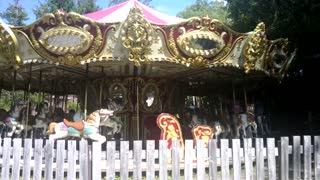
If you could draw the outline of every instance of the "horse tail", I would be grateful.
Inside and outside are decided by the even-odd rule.
[[[66,119],[63,120],[63,121],[66,126],[71,127],[72,127],[77,130],[80,131],[84,129],[84,123],[81,121],[73,122],[69,121]]]
[[[55,126],[58,124],[55,122],[51,122],[49,125],[47,132],[47,134],[54,134],[55,130],[54,132]]]

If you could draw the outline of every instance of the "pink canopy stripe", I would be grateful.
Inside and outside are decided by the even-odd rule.
[[[85,16],[99,22],[111,23],[120,22],[124,21],[127,17],[131,8],[136,7],[140,8],[142,11],[146,20],[153,24],[161,25],[165,25],[178,23],[184,20],[184,19],[179,18],[172,16],[167,15],[159,12],[141,3],[137,0],[130,0],[123,3],[95,12],[86,14],[83,15]]]

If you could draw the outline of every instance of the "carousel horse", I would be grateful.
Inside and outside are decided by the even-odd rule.
[[[240,137],[246,138],[250,138],[258,136],[257,135],[257,125],[255,121],[251,119],[249,119],[248,115],[245,113],[241,113],[243,114],[239,114],[239,118],[241,122],[240,133]]]
[[[11,130],[8,134],[7,133],[8,137],[12,137],[14,134],[18,136],[21,136],[21,132],[25,129],[24,124],[26,112],[26,105],[24,101],[20,100],[18,100],[15,104],[14,103],[9,111],[10,120],[7,124],[7,125]]]
[[[89,115],[89,117],[85,120],[80,121],[76,122],[72,122],[65,119],[64,118],[63,122],[58,123],[54,122],[50,123],[49,126],[47,133],[49,134],[49,139],[55,140],[56,139],[65,138],[69,136],[75,137],[79,137],[88,138],[98,142],[103,143],[106,141],[106,137],[100,135],[99,131],[99,127],[100,123],[108,120],[109,116],[113,116],[113,111],[106,109],[101,109],[95,111]]]
[[[49,107],[47,102],[43,102],[42,104],[41,102],[38,108],[38,112],[36,116],[35,117],[35,125],[31,126],[33,127],[33,131],[36,132],[40,129],[41,130],[42,128],[42,136],[45,136],[47,131],[48,125],[48,119],[47,115],[49,112]]]
[[[1,137],[6,134],[3,133],[6,133],[8,131],[7,127],[7,123],[10,122],[10,118],[9,114],[6,110],[1,108],[0,111],[0,135]]]
[[[114,116],[110,116],[107,120],[100,123],[100,127],[106,127],[111,129],[111,131],[108,131],[107,134],[108,135],[112,137],[114,137],[114,135],[121,132],[122,126],[121,118],[119,117]]]

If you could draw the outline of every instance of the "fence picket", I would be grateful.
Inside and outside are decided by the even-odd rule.
[[[171,152],[172,156],[171,154],[172,160],[172,179],[180,179],[180,157],[179,153],[180,149],[180,141],[178,140],[174,140],[173,139]]]
[[[65,154],[65,140],[59,140],[57,141],[56,158],[56,168],[55,172],[56,176],[56,180],[63,180],[64,178],[64,170]]]
[[[42,156],[43,140],[41,139],[35,139],[35,143],[34,156],[34,167],[33,174],[34,180],[40,180],[41,178],[42,166],[41,168],[42,164]]]
[[[301,146],[300,142],[300,138],[301,140],[300,136],[294,136],[293,139],[293,179],[296,180],[300,180],[301,178],[301,159],[300,144]]]
[[[234,170],[233,174],[234,180],[238,180],[241,179],[241,160],[240,143],[240,139],[233,139],[232,142],[233,159],[233,172]]]
[[[167,150],[168,152],[167,145],[167,141],[165,140],[160,140],[159,143],[159,180],[166,180],[167,178],[167,173],[168,161]]]
[[[209,142],[209,175],[210,179],[216,180],[217,178],[217,140],[215,139],[211,139]]]
[[[92,155],[93,153],[92,160],[92,180],[101,179],[101,143],[99,142],[93,142],[92,145]]]
[[[197,179],[205,179],[205,159],[204,155],[205,145],[203,140],[197,140],[196,147],[197,147],[196,151],[197,155]]]
[[[53,153],[54,141],[52,140],[48,140],[46,141],[45,152],[45,179],[48,180],[52,180],[53,169],[52,164],[53,166]]]
[[[314,139],[314,160],[315,162],[314,161],[315,175],[315,180],[320,180],[320,136],[315,136]]]
[[[154,155],[155,151],[155,141],[153,140],[147,140],[146,144],[147,144],[146,148],[147,152],[147,156],[146,160],[147,164],[146,179],[148,180],[152,180],[155,179],[155,153]]]
[[[134,160],[133,162],[134,164],[133,179],[137,180],[141,180],[142,178],[141,166],[141,162],[142,158],[141,159],[142,153],[142,141],[134,141]]]
[[[184,179],[187,180],[191,180],[193,179],[192,175],[193,169],[192,165],[193,155],[193,140],[187,140],[185,141],[185,145],[184,162]]]
[[[69,140],[68,143],[68,171],[67,178],[68,180],[72,180],[76,179],[76,154],[77,156],[76,149],[76,141],[74,140]],[[95,156],[101,156],[101,152],[99,154],[95,154]],[[101,146],[100,149],[101,150]]]
[[[10,151],[7,149],[10,149],[11,145],[11,139],[9,138],[4,138],[4,141],[2,149],[3,154],[2,155],[3,160],[2,165],[1,175],[1,179],[5,180],[9,180],[9,174],[10,168],[9,170],[10,166],[9,167],[10,163]]]
[[[262,138],[256,138],[256,163],[257,175],[256,173],[257,178],[255,179],[259,180],[263,180],[265,179],[264,168],[264,156],[263,152],[264,148],[263,145],[264,143]]]
[[[88,156],[88,144],[87,140],[83,139],[80,141],[79,158],[80,167],[79,178],[81,180],[88,180],[89,178],[88,171],[89,169],[88,165],[89,161]]]
[[[281,137],[281,149],[280,153],[281,173],[281,180],[288,180],[289,178],[289,152],[288,148],[289,144],[289,140],[288,137]]]
[[[23,165],[24,163],[23,170],[23,180],[28,180],[30,179],[31,163],[31,156],[32,144],[32,140],[30,139],[24,139],[24,143],[23,156]]]
[[[221,172],[222,180],[228,180],[230,179],[229,164],[229,157],[228,153],[229,145],[229,140],[227,139],[221,139]]]
[[[245,163],[245,170],[246,180],[252,180],[253,178],[253,174],[252,159],[253,159],[252,156],[252,139],[244,139],[244,147]]]
[[[274,138],[268,138],[267,141],[266,153],[265,154],[264,140],[258,137],[255,142],[255,149],[252,148],[252,139],[244,139],[244,150],[241,149],[241,144],[239,139],[233,139],[231,152],[229,148],[229,141],[225,139],[221,140],[221,150],[217,149],[217,140],[209,140],[209,149],[206,149],[203,141],[199,140],[196,149],[193,149],[193,140],[186,140],[184,152],[181,151],[179,141],[172,141],[172,149],[167,149],[167,140],[159,140],[159,151],[155,149],[155,140],[150,140],[146,141],[146,150],[142,150],[142,141],[134,141],[133,151],[129,149],[129,141],[120,141],[120,153],[116,149],[116,143],[112,141],[107,142],[106,156],[102,152],[101,144],[93,142],[91,153],[88,148],[88,142],[84,140],[80,140],[79,158],[77,159],[78,153],[76,147],[78,141],[68,141],[68,147],[66,151],[65,146],[65,140],[57,140],[57,150],[54,149],[54,142],[48,139],[43,147],[43,139],[35,139],[34,149],[32,146],[32,139],[24,139],[26,140],[5,138],[1,144],[0,149],[1,172],[0,179],[33,179],[37,180],[44,179],[52,180],[55,173],[55,180],[64,179],[66,175],[68,179],[115,179],[116,172],[120,174],[120,179],[143,179],[142,174],[146,175],[146,179],[156,179],[155,173],[159,170],[159,179],[181,179],[181,161],[184,160],[184,179],[215,179],[219,178],[224,179],[242,179],[241,168],[242,155],[244,156],[245,164],[245,179],[263,179],[276,180],[278,175],[278,179],[313,179],[320,180],[320,136],[304,136],[302,147],[301,144],[301,136],[293,136],[292,152],[291,153],[288,137],[281,137],[277,149]],[[267,158],[268,174],[265,173],[265,166],[264,159],[267,154]],[[301,151],[303,146],[303,161],[305,165],[301,165]],[[231,172],[230,166],[231,154],[232,151],[232,163],[233,171]],[[289,162],[289,154],[292,154],[293,159],[293,163]],[[195,178],[193,172],[195,165],[197,169],[196,177]],[[204,173],[207,167],[209,171],[209,177]],[[105,170],[107,177],[100,177]],[[279,163],[275,160],[279,154]],[[220,161],[220,165],[219,172],[217,166]],[[87,173],[92,170],[91,177]],[[168,169],[173,173],[168,175]],[[106,164],[102,163],[106,157]],[[92,162],[92,168],[88,166]],[[255,171],[253,171],[253,165],[255,165]],[[314,145],[311,138],[314,138]],[[45,176],[42,177],[43,170]],[[65,157],[68,152],[67,160]],[[76,176],[78,171],[79,177]],[[56,151],[56,155],[52,154]],[[129,174],[130,170],[133,174]],[[91,156],[92,161],[89,160]]]
[[[116,144],[115,141],[108,141],[107,144],[107,179],[115,179],[115,156],[116,148],[115,150],[116,146],[115,148]]]
[[[17,138],[13,139],[14,144],[13,145],[13,162],[12,175],[12,179],[19,179],[20,177],[20,166],[21,156],[21,152],[22,142],[20,138]]]
[[[121,141],[120,146],[120,179],[123,180],[127,180],[128,178],[129,172],[128,174],[129,157],[129,142],[127,141]]]
[[[276,167],[275,150],[275,139],[273,138],[267,138],[267,150],[268,166],[268,179],[271,180],[276,180]]]
[[[311,179],[312,179],[311,168],[311,136],[304,136],[304,179],[308,180]]]

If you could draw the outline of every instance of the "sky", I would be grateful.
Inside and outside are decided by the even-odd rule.
[[[150,6],[151,6],[158,11],[169,15],[174,16],[181,11],[187,7],[195,3],[196,0],[152,0],[150,4]],[[34,8],[40,3],[38,2],[42,2],[44,0],[20,0],[20,2],[19,2],[25,9],[28,14],[29,20],[25,22],[27,23],[25,24],[30,24],[36,20],[32,10]],[[4,12],[8,6],[8,5],[13,3],[13,0],[0,0],[0,12]],[[107,7],[109,0],[96,0],[97,4],[103,9]]]

